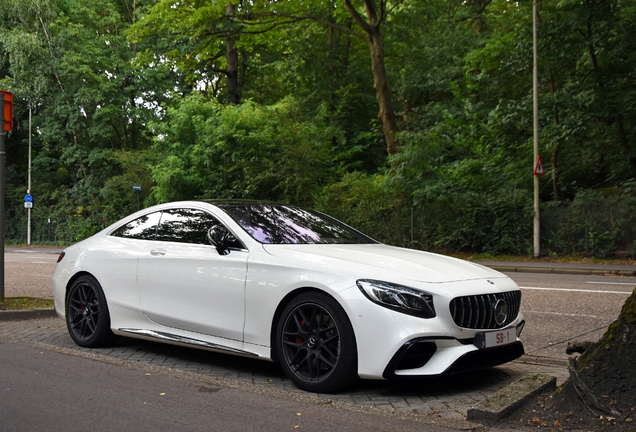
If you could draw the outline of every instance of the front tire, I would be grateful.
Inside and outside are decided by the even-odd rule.
[[[77,345],[90,348],[106,346],[116,338],[110,328],[110,318],[107,303],[102,288],[94,277],[86,275],[79,278],[75,281],[68,292],[66,303],[66,320],[69,333],[71,337]]]
[[[282,368],[288,377],[301,389],[314,392],[333,392],[351,385],[357,378],[357,350],[354,332],[348,317],[340,305],[331,297],[322,293],[313,292],[301,294],[293,299],[284,309],[277,327],[276,342]]]

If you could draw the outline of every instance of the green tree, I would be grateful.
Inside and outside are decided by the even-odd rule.
[[[167,68],[159,66],[151,69],[140,69],[132,63],[137,46],[129,44],[124,33],[134,20],[136,12],[126,0],[72,1],[56,1],[38,0],[20,1],[8,0],[0,5],[0,13],[4,19],[0,25],[0,46],[7,72],[0,85],[14,92],[17,114],[23,118],[29,104],[33,108],[34,144],[33,190],[37,198],[35,216],[101,215],[107,220],[134,209],[130,186],[117,192],[123,201],[128,197],[131,205],[112,214],[102,212],[109,203],[101,192],[108,181],[126,171],[128,165],[120,161],[119,153],[131,153],[140,158],[144,157],[144,151],[151,143],[146,132],[147,121],[157,117],[159,105],[165,99],[166,89],[178,88],[183,79]],[[23,133],[27,125],[22,121],[17,129]]]
[[[234,102],[239,100],[238,92],[242,81],[237,81],[239,76],[244,77],[245,68],[238,72],[238,53],[251,51],[246,46],[268,37],[263,34],[300,22],[313,21],[330,28],[330,56],[334,43],[334,31],[365,41],[369,47],[374,85],[388,155],[397,154],[398,148],[395,138],[397,128],[385,66],[381,30],[381,25],[386,22],[391,5],[384,0],[366,0],[362,1],[365,12],[361,12],[350,0],[344,0],[347,16],[331,1],[322,0],[274,3],[268,1],[258,2],[236,2],[220,0],[213,2],[190,2],[185,4],[172,0],[161,0],[134,27],[135,33],[134,40],[153,38],[159,41],[159,46],[165,56],[181,67],[192,70],[192,81],[205,77],[204,70],[225,74],[227,100]],[[223,57],[221,45],[225,45],[225,67],[208,69],[207,63],[219,61]],[[146,62],[156,58],[154,53],[146,52]],[[358,31],[352,27],[352,21],[356,24]],[[218,75],[210,80],[218,79]]]
[[[191,198],[250,198],[267,199],[309,205],[322,187],[331,182],[335,171],[330,165],[332,139],[341,135],[339,130],[326,125],[326,114],[324,106],[311,114],[304,111],[302,102],[289,97],[271,106],[262,106],[249,101],[238,105],[223,105],[215,100],[209,101],[199,95],[192,95],[167,111],[167,122],[154,123],[157,149],[168,156],[151,169],[156,183],[153,193],[154,201],[161,202]]]

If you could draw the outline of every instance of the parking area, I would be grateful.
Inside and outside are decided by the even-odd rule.
[[[462,427],[468,409],[494,392],[529,373],[541,373],[558,377],[559,383],[568,377],[565,365],[540,365],[517,361],[498,367],[470,374],[400,382],[374,381],[361,381],[348,391],[336,394],[310,394],[297,389],[285,376],[277,364],[205,351],[125,338],[120,338],[114,346],[101,349],[84,349],[74,344],[67,332],[65,324],[60,318],[0,322],[0,340],[18,342],[73,355],[88,356],[101,361],[177,375],[182,372],[190,378],[205,381],[212,378],[222,385],[238,385],[245,384],[264,387],[282,392],[309,397],[317,396],[322,402],[336,402],[368,409],[414,414]]]

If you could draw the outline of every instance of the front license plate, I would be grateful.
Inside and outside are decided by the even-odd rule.
[[[479,333],[475,337],[475,344],[477,347],[482,349],[495,347],[504,345],[512,343],[516,341],[516,328],[510,328],[503,330]]]

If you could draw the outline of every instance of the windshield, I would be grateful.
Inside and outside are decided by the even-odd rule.
[[[249,234],[260,243],[269,244],[364,244],[376,242],[363,234],[324,214],[302,208],[277,204],[261,203],[233,204],[216,204],[229,215]]]

